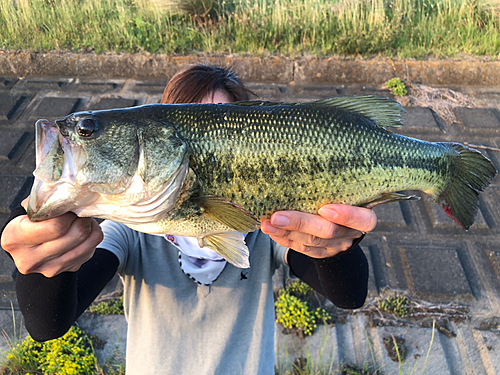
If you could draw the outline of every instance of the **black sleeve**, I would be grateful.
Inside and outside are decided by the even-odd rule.
[[[48,278],[40,274],[17,275],[16,282],[16,291],[20,309],[24,317],[26,328],[35,341],[44,341],[56,338],[65,334],[76,320],[92,302],[115,274],[119,263],[118,258],[111,252],[101,249],[96,249],[95,255],[76,272],[65,272],[52,278]]]
[[[16,291],[19,307],[23,315],[26,327],[31,336],[38,341],[44,341],[56,338],[65,334],[76,320],[92,302],[115,274],[119,264],[118,258],[111,252],[101,249],[96,249],[93,257],[76,272],[64,272],[52,278],[48,278],[38,273],[24,275],[18,272],[16,278]],[[25,215],[26,211],[21,207],[17,207],[12,212],[6,224],[19,215]]]
[[[333,257],[321,259],[312,258],[291,249],[288,252],[287,260],[292,272],[303,281],[309,285],[315,290],[325,296],[338,307],[348,309],[353,309],[361,307],[364,303],[366,299],[368,288],[368,277],[369,273],[367,260],[359,244],[362,237],[355,242],[351,248]]]
[[[8,219],[2,228],[2,234],[7,224],[15,218],[22,215],[26,215],[26,211],[25,210],[22,206],[18,206],[12,210]]]

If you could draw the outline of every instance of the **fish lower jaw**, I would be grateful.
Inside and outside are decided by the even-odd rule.
[[[27,214],[28,218],[33,222],[39,222],[51,219],[62,215],[68,212],[70,212],[73,205],[70,207],[66,206],[48,205],[36,210],[29,206],[28,205]]]

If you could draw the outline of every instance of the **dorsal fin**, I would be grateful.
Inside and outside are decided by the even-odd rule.
[[[372,96],[341,96],[304,103],[304,106],[319,106],[332,107],[346,111],[355,113],[370,119],[380,126],[384,127],[388,126],[395,127],[399,127],[403,125],[401,121],[403,118],[402,113],[405,112],[404,108],[397,102],[389,98],[370,95]]]
[[[380,126],[384,127],[388,126],[395,127],[399,127],[403,125],[401,121],[403,118],[402,113],[406,112],[399,103],[389,98],[371,95],[365,96],[342,96],[302,103],[287,103],[257,100],[243,101],[232,103],[230,105],[249,106],[276,106],[280,105],[289,106],[321,107],[336,108],[341,110],[358,114],[371,120]]]

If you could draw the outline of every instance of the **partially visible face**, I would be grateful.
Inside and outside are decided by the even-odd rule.
[[[216,92],[210,93],[203,98],[200,102],[201,103],[212,103],[216,104],[220,103],[224,104],[231,103],[232,101],[229,95],[225,92],[221,90],[217,90]]]

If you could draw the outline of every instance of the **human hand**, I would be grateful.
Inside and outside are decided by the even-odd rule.
[[[282,211],[274,213],[271,218],[263,221],[261,227],[262,232],[269,235],[276,242],[281,245],[295,250],[313,258],[325,258],[333,256],[350,248],[356,238],[361,237],[363,233],[372,231],[376,226],[377,218],[374,212],[370,209],[340,204],[329,204],[319,208],[318,215],[292,211]]]
[[[93,256],[96,247],[103,239],[101,228],[95,220],[90,218],[80,218],[70,212],[58,217],[40,222],[31,222],[26,215],[19,216],[9,222],[2,233],[1,242],[2,248],[12,256],[18,270],[23,274],[40,273],[47,277],[53,277],[63,272],[75,272]],[[27,200],[22,202],[25,209]]]

